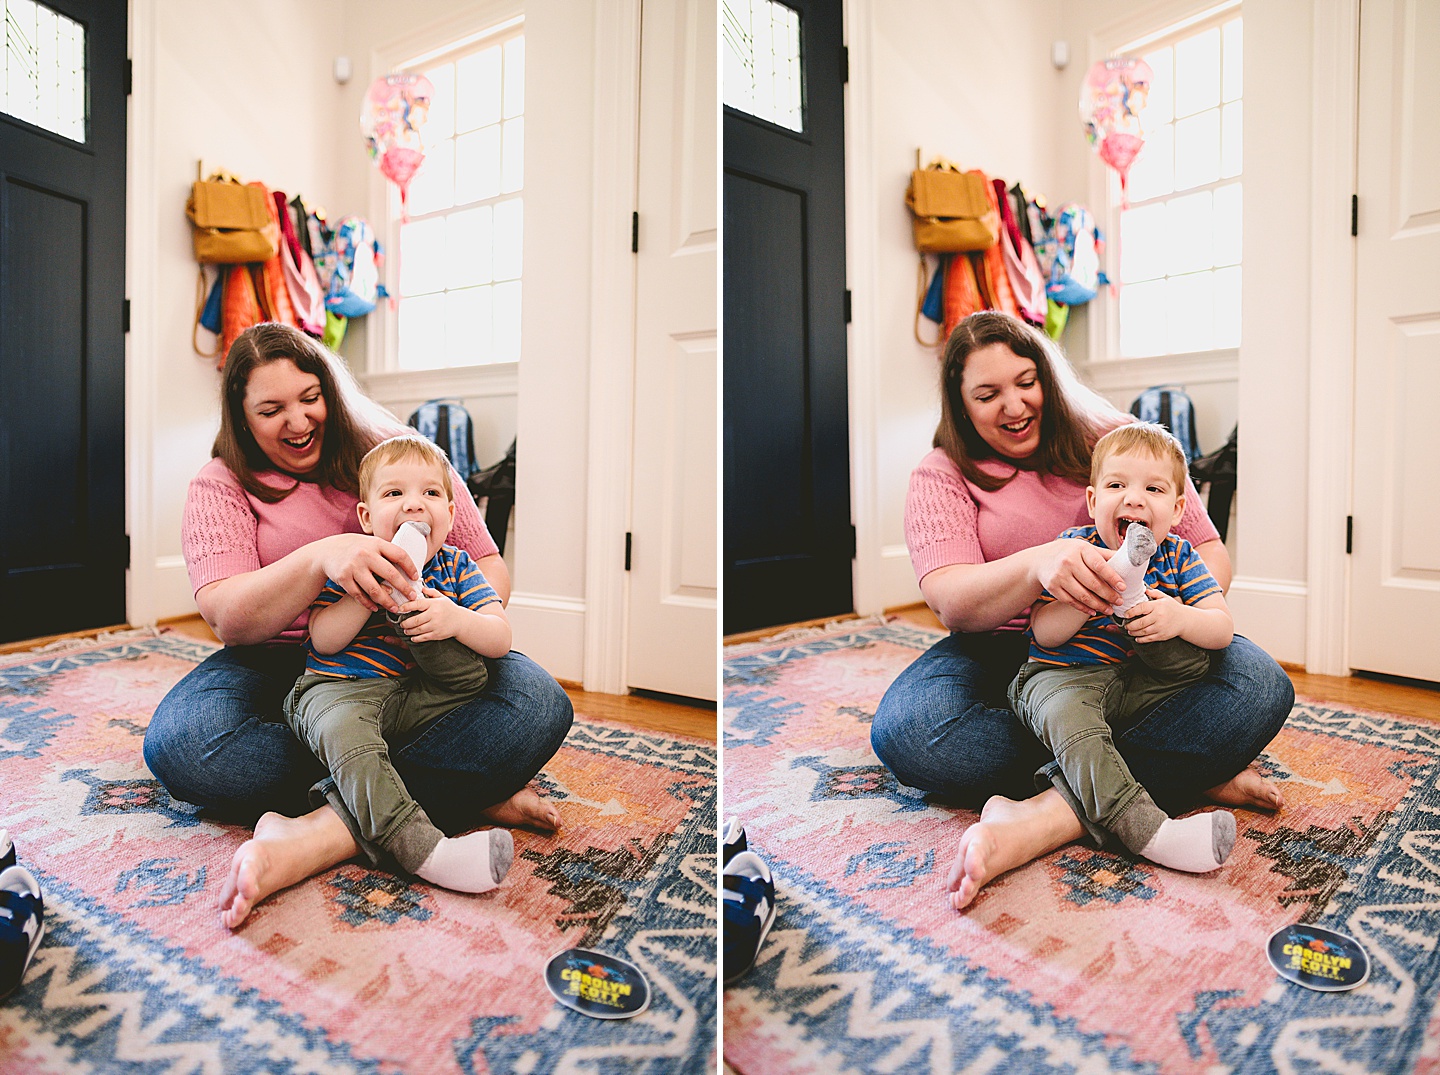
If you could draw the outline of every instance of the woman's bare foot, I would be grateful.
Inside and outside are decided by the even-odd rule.
[[[522,826],[536,828],[552,832],[559,828],[560,820],[558,809],[552,804],[541,798],[533,787],[527,786],[514,794],[510,798],[483,811],[481,817],[495,824],[507,828]]]
[[[1248,807],[1271,811],[1279,810],[1283,804],[1282,796],[1278,788],[1253,769],[1246,768],[1229,780],[1208,790],[1205,794],[1212,801],[1226,805]]]
[[[967,829],[962,835],[959,849],[948,874],[946,885],[952,906],[958,910],[968,905],[988,881],[1005,872],[1023,865],[1081,837],[1084,831],[1078,819],[1056,790],[1050,789],[1028,800],[1018,801],[1001,796],[992,796],[981,811],[981,820]]]
[[[306,815],[294,819],[274,813],[264,814],[256,824],[254,837],[237,848],[221,892],[220,906],[222,923],[229,929],[236,929],[260,901],[269,895],[314,875],[355,855],[359,849],[343,821],[327,806]]]

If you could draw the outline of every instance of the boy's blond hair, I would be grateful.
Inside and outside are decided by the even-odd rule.
[[[1095,444],[1092,455],[1090,485],[1098,487],[1102,466],[1106,459],[1115,454],[1143,451],[1160,461],[1170,460],[1174,469],[1175,491],[1178,496],[1184,493],[1188,469],[1183,449],[1177,438],[1163,426],[1147,422],[1135,422],[1122,425],[1103,436]]]
[[[430,440],[418,434],[403,434],[379,443],[366,454],[361,461],[358,475],[359,499],[368,503],[372,484],[376,472],[380,467],[407,461],[417,461],[431,464],[439,470],[441,484],[449,501],[454,502],[454,492],[449,461],[444,452]]]

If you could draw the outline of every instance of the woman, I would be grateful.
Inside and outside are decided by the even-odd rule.
[[[304,334],[281,324],[265,323],[243,332],[229,350],[223,378],[221,423],[210,460],[189,486],[182,527],[183,549],[198,609],[224,645],[172,687],[151,720],[143,745],[146,764],[172,795],[244,824],[256,819],[255,836],[237,851],[221,895],[223,918],[233,929],[260,899],[358,854],[357,829],[322,766],[282,721],[282,702],[304,667],[303,642],[309,607],[329,577],[369,609],[399,609],[386,585],[408,590],[417,573],[397,545],[361,532],[356,512],[358,463],[370,446],[405,429],[361,393],[340,361]],[[393,765],[439,828],[455,832],[481,822],[555,828],[559,815],[526,785],[562,744],[572,722],[572,705],[552,676],[514,651],[490,664],[490,684],[479,698],[431,724],[413,741],[392,745]],[[459,496],[450,543],[469,551],[505,602],[510,592],[509,574],[472,500]]]
[[[1049,338],[1009,315],[985,311],[966,318],[951,335],[942,360],[942,413],[933,448],[912,475],[906,506],[907,543],[923,596],[951,633],[910,665],[887,690],[872,724],[872,745],[901,782],[963,802],[986,800],[980,821],[964,833],[946,885],[956,909],[967,905],[988,880],[1084,835],[1081,822],[1053,787],[1034,796],[1033,774],[1047,756],[1006,705],[1005,690],[1026,657],[1028,609],[1044,588],[1070,606],[1100,613],[1116,602],[1123,584],[1101,550],[1084,541],[1056,539],[1064,528],[1089,522],[1085,504],[1091,448],[1101,434],[1130,419],[1081,385]],[[1202,794],[1225,804],[1278,809],[1280,792],[1247,766],[1277,733],[1293,705],[1293,687],[1274,659],[1238,635],[1227,649],[1215,652],[1209,677],[1114,731],[1116,746],[1138,779],[1171,814],[1192,805]],[[1233,574],[1227,552],[1188,480],[1185,511],[1174,532],[1191,542],[1224,590]]]

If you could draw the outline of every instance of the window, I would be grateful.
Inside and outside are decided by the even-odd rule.
[[[1242,173],[1242,20],[1234,9],[1124,52],[1142,56],[1155,74],[1147,104],[1141,115],[1147,144],[1129,173],[1129,207],[1119,207],[1119,181],[1111,180],[1112,260],[1120,284],[1115,335],[1109,353],[1128,358],[1237,349],[1240,342]]]
[[[518,361],[520,352],[522,275],[524,131],[524,37],[521,25],[515,24],[406,69],[421,71],[434,85],[435,95],[425,128],[426,161],[408,189],[409,219],[398,230],[398,320],[396,351],[399,370],[420,370]]]
[[[84,26],[33,0],[0,0],[4,16],[3,74],[0,78],[0,112],[81,143],[86,142],[86,46]]]
[[[797,132],[803,131],[803,103],[799,16],[796,11],[772,0],[723,0],[722,31],[724,46],[723,101],[725,105]]]

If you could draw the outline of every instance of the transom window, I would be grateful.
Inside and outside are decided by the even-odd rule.
[[[803,92],[799,15],[797,11],[773,0],[723,0],[722,35],[724,43],[723,100],[725,105],[797,132],[803,131]]]
[[[3,71],[0,75],[0,112],[81,143],[86,142],[86,43],[84,26],[33,0],[0,0],[4,15]]]
[[[522,26],[515,25],[415,66],[434,86],[435,95],[424,129],[426,162],[411,184],[408,197],[409,221],[399,228],[398,368],[406,371],[518,361],[520,355],[524,168],[524,39]]]
[[[1119,182],[1111,181],[1111,213],[1118,212],[1118,356],[1142,357],[1237,348],[1240,342],[1242,175],[1242,18],[1232,9],[1207,21],[1125,52],[1142,56],[1155,74],[1146,106],[1140,114],[1147,141],[1129,176],[1129,207],[1119,208]]]

